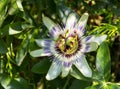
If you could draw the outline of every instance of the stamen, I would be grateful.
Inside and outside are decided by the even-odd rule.
[[[81,43],[79,38],[77,34],[75,33],[74,35],[74,33],[70,35],[68,29],[65,34],[63,34],[59,35],[59,36],[56,42],[56,48],[55,46],[56,51],[57,51],[66,57],[70,57],[78,52],[76,51],[79,51],[81,46]]]

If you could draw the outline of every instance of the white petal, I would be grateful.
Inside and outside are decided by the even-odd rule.
[[[37,39],[35,41],[40,48],[41,46],[44,47],[45,46],[44,41],[45,40]]]
[[[62,64],[58,64],[57,62],[53,62],[46,76],[47,81],[48,80],[52,80],[55,79],[59,74],[60,76],[60,72],[62,71]]]
[[[66,77],[68,74],[71,68],[71,64],[69,67],[64,67],[63,65],[62,70],[62,77]]]
[[[93,39],[94,41],[95,42],[99,45],[107,38],[107,35],[103,35],[101,36],[96,37]]]
[[[60,14],[59,14],[63,23],[65,24],[68,16],[71,12],[71,9],[65,6],[61,5],[60,7],[65,9],[59,9]]]
[[[96,42],[99,46],[107,37],[107,35],[97,36],[91,35],[93,36],[88,36],[83,39],[83,41],[87,43],[94,42]]]
[[[52,41],[53,40],[47,39],[42,40],[44,39],[35,39],[36,44],[40,47],[42,46],[43,47],[50,45]],[[48,44],[49,45],[47,45],[47,44]]]
[[[57,25],[49,18],[45,16],[42,17],[43,22],[45,25],[49,30],[49,31],[53,30],[51,29]]]
[[[83,43],[87,43],[94,42],[94,38],[96,38],[92,35],[84,37],[83,37],[82,41]]]
[[[92,42],[90,43],[84,44],[81,48],[81,50],[80,51],[84,53],[87,52],[95,51],[98,47],[98,44],[94,42]]]
[[[38,50],[31,51],[30,54],[31,56],[36,57],[46,56],[50,56],[53,55],[49,52],[44,52],[46,51],[42,49],[38,49]]]
[[[69,15],[67,19],[65,29],[69,30],[68,29],[70,30],[74,27],[77,22],[77,19],[75,14],[73,13]]]
[[[77,27],[78,30],[83,32],[84,33],[85,28],[88,18],[89,14],[88,16],[88,13],[84,13],[81,17],[79,21],[78,22],[78,29]]]
[[[54,26],[50,31],[51,36],[55,39],[61,34],[63,30],[62,29],[60,26]]]
[[[74,63],[74,64],[82,74],[86,77],[92,77],[92,71],[87,62],[84,55],[81,56],[83,57],[80,57],[78,61]]]

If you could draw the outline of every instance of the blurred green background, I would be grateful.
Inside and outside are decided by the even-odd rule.
[[[107,40],[108,42],[111,55],[111,76],[109,80],[111,82],[115,82],[119,83],[120,81],[120,0],[0,0],[0,89],[84,89],[88,86],[92,86],[92,82],[90,82],[83,80],[79,80],[71,76],[66,77],[68,78],[64,78],[58,77],[57,79],[50,81],[45,80],[45,76],[50,66],[50,58],[46,57],[39,57],[35,58],[30,55],[29,53],[33,50],[40,48],[36,45],[35,40],[36,38],[43,39],[47,37],[48,37],[48,30],[43,23],[42,18],[43,14],[44,15],[48,17],[55,22],[61,24],[62,21],[66,20],[68,14],[72,12],[76,13],[80,16],[85,12],[89,13],[89,19],[87,25],[87,30],[86,34],[89,35],[98,34],[107,34],[108,36]],[[95,58],[96,54],[94,51],[93,53],[87,54],[88,60],[90,64],[94,69],[95,67]],[[90,88],[93,89],[97,89],[95,88]],[[116,88],[114,89],[118,89],[120,88]]]

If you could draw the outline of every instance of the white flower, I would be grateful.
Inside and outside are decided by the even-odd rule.
[[[59,25],[54,24],[49,18],[45,17],[44,16],[43,21],[46,26],[49,30],[50,34],[50,39],[38,40],[36,40],[37,43],[43,47],[43,49],[38,50],[43,53],[40,54],[40,56],[52,56],[53,60],[50,68],[46,76],[46,79],[49,80],[55,79],[57,76],[61,74],[63,76],[61,77],[66,77],[71,69],[72,65],[75,65],[82,74],[86,77],[92,77],[92,71],[87,62],[84,54],[87,52],[95,51],[98,47],[99,44],[105,40],[107,36],[105,35],[97,37],[92,35],[93,36],[84,36],[85,28],[88,19],[88,15],[89,14],[85,13],[81,16],[80,20],[77,20],[76,16],[74,14],[70,14],[67,19],[66,23],[64,27]]]

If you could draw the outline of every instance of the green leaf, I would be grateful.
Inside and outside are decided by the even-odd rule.
[[[118,85],[114,83],[111,83],[107,85],[106,89],[120,89],[120,85],[119,87]]]
[[[4,86],[4,89],[30,89],[28,85],[27,81],[22,78],[15,78],[15,79],[10,77],[9,75],[4,74],[0,74],[0,82],[3,88]]]
[[[0,74],[0,82],[2,86],[8,85],[9,84],[11,80],[10,77],[5,74]]]
[[[97,52],[96,63],[96,67],[100,75],[100,76],[105,78],[105,80],[108,80],[110,76],[111,67],[110,54],[109,49],[107,43],[103,42],[100,46]]]
[[[0,84],[0,89],[5,89],[1,86]]]
[[[100,85],[88,86],[90,87],[84,88],[87,89],[120,89],[120,86],[116,85],[118,84],[112,83],[108,82],[110,83],[104,83]]]
[[[7,36],[10,35],[15,35],[20,33],[27,29],[29,29],[33,28],[33,26],[29,24],[24,22],[18,22],[20,21],[9,24],[5,25],[1,30],[0,28],[1,37],[3,37],[7,35]],[[23,36],[23,35],[22,34],[22,36]]]
[[[10,24],[9,29],[9,35],[12,35],[20,33],[23,31],[23,30],[33,27],[28,24],[20,22],[17,22],[15,23]]]
[[[17,78],[14,79],[19,82],[23,88],[24,89],[31,89],[29,86],[28,82],[24,79],[21,77]]]
[[[4,54],[8,51],[7,48],[6,44],[5,43],[1,38],[0,40],[0,53]]]
[[[27,53],[28,49],[29,39],[26,37],[21,44],[16,54],[16,58],[15,59],[18,66],[20,66],[22,63]]]
[[[2,24],[4,21],[6,17],[7,7],[7,5],[9,1],[7,0],[0,0],[0,26],[1,28]]]
[[[104,89],[99,85],[93,85],[95,86],[90,86],[84,89]]]
[[[5,80],[1,83],[4,88],[7,89],[24,89],[18,82],[12,79],[11,80],[9,84],[6,84],[6,81],[8,80]]]
[[[22,1],[20,0],[16,0],[17,5],[20,10],[20,11],[24,11],[22,4]]]
[[[1,28],[2,24],[4,21],[6,17],[6,16],[7,8],[6,10],[7,6],[7,5],[9,1],[7,0],[0,0],[0,26]]]
[[[79,89],[84,89],[91,84],[89,83],[91,82],[83,81],[75,79],[72,83],[72,84],[69,89],[76,89],[81,88]]]
[[[22,30],[21,23],[14,23],[10,25],[9,28],[9,35],[13,35],[16,34],[21,33],[23,29]]]
[[[8,0],[0,0],[0,12],[4,11],[6,7],[6,4],[8,4]]]
[[[32,72],[36,73],[41,74],[47,73],[50,66],[50,62],[49,59],[46,59],[42,60],[38,63],[33,66],[32,68]]]
[[[23,88],[23,87],[20,83],[9,76],[5,74],[0,74],[0,81],[3,88],[4,86],[4,89],[25,89],[27,88]]]
[[[19,10],[18,6],[17,5],[16,0],[11,0],[11,1],[8,13],[9,15],[13,15],[17,13]]]
[[[7,25],[5,25],[1,30],[0,28],[1,37],[3,37],[7,35],[9,35],[9,30],[8,32],[9,28],[9,24]]]

